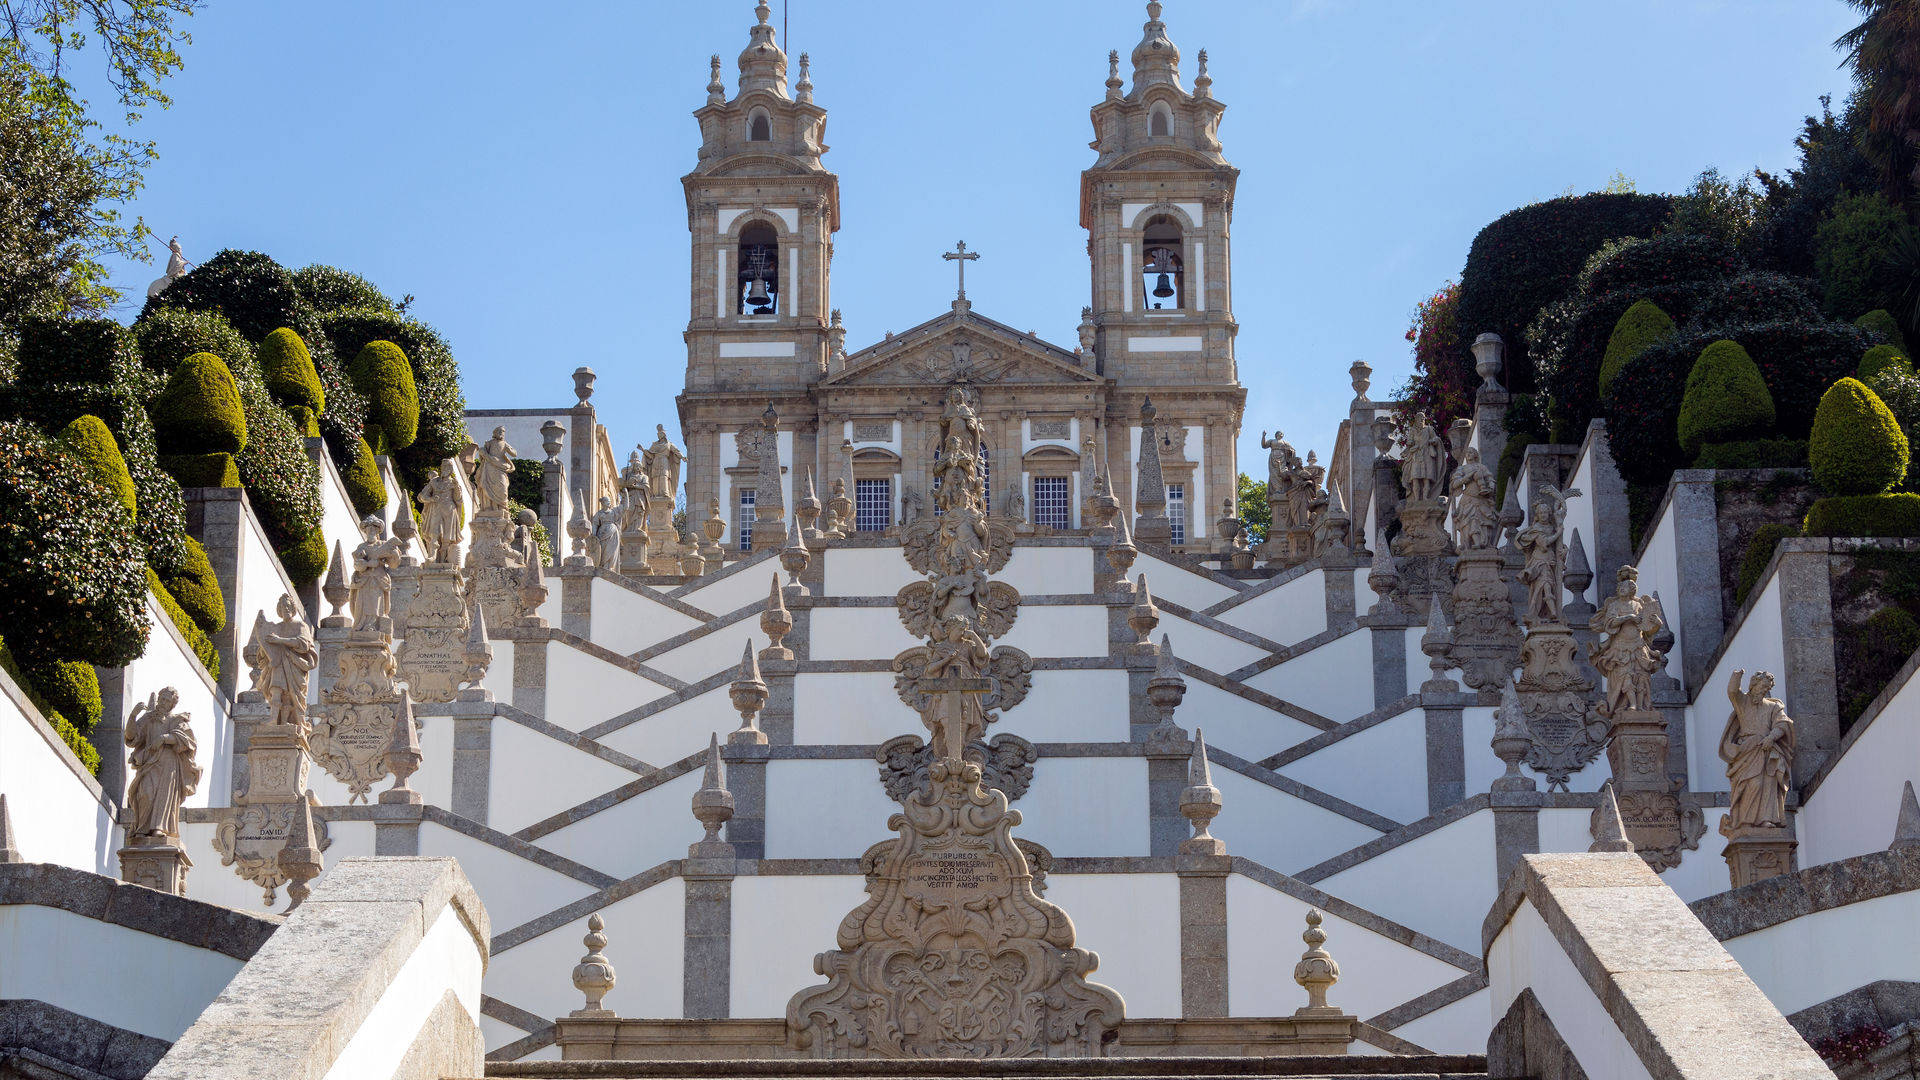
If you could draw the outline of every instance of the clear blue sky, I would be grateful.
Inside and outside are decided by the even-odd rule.
[[[319,261],[359,271],[443,331],[455,347],[471,407],[567,406],[575,365],[600,372],[597,401],[619,447],[672,423],[684,366],[688,245],[680,177],[693,166],[710,53],[722,54],[730,84],[752,17],[750,0],[565,3],[214,0],[196,19],[172,108],[140,126],[163,153],[136,207],[161,239],[177,232],[194,260],[225,247],[263,250],[291,268]],[[1680,191],[1702,168],[1784,170],[1801,117],[1849,85],[1830,43],[1855,20],[1840,0],[1529,0],[1414,2],[1168,0],[1165,15],[1190,81],[1198,49],[1209,48],[1226,154],[1241,169],[1234,242],[1239,366],[1249,393],[1240,460],[1257,463],[1263,427],[1325,452],[1350,395],[1346,368],[1357,357],[1375,366],[1375,399],[1384,399],[1411,369],[1405,331],[1413,304],[1459,272],[1473,234],[1508,209],[1626,174],[1644,191]],[[1088,108],[1101,98],[1109,48],[1127,55],[1140,36],[1145,4],[1118,0],[944,3],[790,0],[788,53],[808,51],[844,203],[832,291],[856,348],[943,312],[952,298],[953,269],[938,258],[960,237],[985,256],[969,272],[969,294],[979,312],[1071,348],[1088,287],[1084,232],[1077,226],[1077,173],[1091,161]],[[114,277],[137,300],[159,265],[123,264]]]

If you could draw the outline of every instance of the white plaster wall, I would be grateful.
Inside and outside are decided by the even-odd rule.
[[[1661,878],[1685,901],[1690,902],[1726,891],[1732,887],[1730,872],[1724,858],[1725,841],[1718,828],[1727,811],[1721,808],[1706,808],[1703,813],[1705,830],[1697,850],[1683,850],[1681,864],[1660,873]]]
[[[924,643],[907,632],[897,608],[889,606],[862,608],[813,608],[809,615],[808,658],[812,660],[865,660],[890,659],[905,650]]]
[[[285,914],[289,901],[285,887],[277,889],[274,903],[270,906],[264,902],[262,888],[240,877],[234,867],[222,865],[213,841],[217,826],[212,823],[183,823],[181,827],[182,844],[196,865],[188,872],[186,894],[195,899],[261,914]],[[310,885],[316,887],[325,880],[330,868],[345,858],[375,855],[375,827],[372,821],[337,821],[328,823],[330,843],[322,855],[323,871]]]
[[[1100,967],[1089,977],[1120,992],[1130,1018],[1173,1017],[1181,1016],[1181,980],[1179,878],[1171,874],[1125,874],[1083,875],[1049,874],[1046,880],[1045,899],[1061,906],[1074,922],[1077,946],[1096,952]]]
[[[547,675],[545,717],[548,721],[572,731],[580,732],[669,693],[668,688],[562,641],[555,640],[547,643]],[[744,636],[733,639],[734,658],[737,659]]]
[[[1307,1003],[1307,993],[1292,981],[1293,963],[1301,950],[1299,943],[1310,905],[1237,873],[1227,878],[1229,1016],[1287,1016]],[[1329,994],[1329,1003],[1362,1018],[1374,1016],[1469,973],[1325,911],[1322,929],[1328,936],[1324,946],[1340,965],[1342,978]]]
[[[895,691],[892,672],[810,672],[797,675],[794,681],[794,741],[801,745],[875,745],[904,733],[925,734],[919,716],[902,703]]]
[[[95,1020],[169,1042],[176,1040],[236,975],[243,962],[227,955],[54,908],[25,904],[0,906],[0,1000],[39,1000]]]
[[[1150,587],[1155,597],[1164,599],[1196,611],[1202,610],[1236,594],[1236,590],[1177,565],[1165,561],[1141,551],[1130,571],[1130,579],[1137,581],[1143,573],[1149,578]]]
[[[1185,697],[1175,715],[1176,723],[1203,728],[1208,745],[1223,749],[1250,761],[1259,761],[1319,734],[1320,730],[1284,714],[1189,677]]]
[[[1554,1027],[1587,1076],[1612,1080],[1652,1080],[1638,1056],[1564,951],[1532,904],[1522,904],[1486,953],[1490,988],[1490,1022],[1504,1016],[1521,991],[1531,988]]]
[[[898,547],[830,549],[824,553],[825,562],[823,596],[891,596],[907,584],[926,579],[909,565]]]
[[[1438,1053],[1465,1054],[1485,1054],[1489,1033],[1489,990],[1483,989],[1392,1029],[1392,1034]]]
[[[1462,732],[1465,768],[1464,791],[1468,797],[1491,790],[1491,783],[1505,773],[1504,763],[1493,754],[1490,743],[1495,726],[1494,708],[1489,706],[1473,706],[1462,709]]]
[[[1878,980],[1920,981],[1920,894],[1911,890],[1809,914],[1722,943],[1781,1012],[1790,1014]]]
[[[1770,576],[1713,669],[1709,672],[1688,712],[1687,748],[1691,786],[1695,791],[1728,791],[1729,785],[1718,749],[1731,707],[1724,691],[1734,670],[1745,670],[1748,678],[1761,669],[1773,673],[1778,683],[1773,696],[1786,699],[1790,686],[1784,653],[1783,592],[1779,575]],[[1899,801],[1900,783],[1893,784],[1893,799],[1882,812],[1890,823]],[[1669,674],[1675,674],[1678,656],[1669,665]],[[1663,605],[1670,610],[1678,605],[1670,603]]]
[[[1497,892],[1493,816],[1492,810],[1482,810],[1315,883],[1315,887],[1475,955],[1481,948],[1482,924]]]
[[[1149,828],[1146,759],[1138,757],[1118,758],[1076,758],[1044,757],[1035,763],[1033,782],[1027,794],[1014,806],[1023,816],[1016,834],[1041,844],[1058,857],[1143,856],[1149,854]]]
[[[591,582],[591,599],[592,607],[590,629],[593,643],[624,655],[633,653],[698,627],[700,622],[653,599],[645,593],[636,593],[597,576]]]
[[[1344,800],[1405,824],[1428,816],[1425,713],[1417,707],[1340,740],[1280,768],[1279,772]]]
[[[752,568],[736,571],[723,578],[699,579],[703,584],[679,598],[685,602],[716,616],[724,616],[750,606],[757,608],[766,602],[772,577],[777,573],[784,584],[785,575],[780,572],[777,557],[762,555],[760,564]],[[737,538],[730,535],[722,544],[732,544],[730,551],[737,549]]]
[[[1162,609],[1159,623],[1151,635],[1156,643],[1164,637],[1169,639],[1176,656],[1220,674],[1232,672],[1266,657],[1269,653],[1265,650],[1209,628],[1190,622]]]
[[[842,919],[866,900],[863,879],[857,876],[788,876],[736,877],[731,890],[732,978],[730,982],[730,1014],[735,1017],[784,1017],[788,1000],[799,990],[825,982],[813,970],[813,956],[834,947],[834,931]],[[678,968],[672,975],[676,987],[680,982]]]
[[[683,880],[675,877],[600,909],[610,943],[608,952],[620,977],[605,999],[605,1006],[628,1018],[679,1018],[683,1011],[684,920],[685,896]],[[482,986],[485,992],[542,1017],[561,1017],[583,1005],[582,994],[571,985],[570,973],[582,954],[588,916],[584,915],[491,957]],[[509,1028],[500,1043],[489,1042],[489,1051],[522,1036]]]
[[[718,735],[723,742],[731,731],[740,726],[739,713],[731,707],[728,684],[721,684],[713,689],[618,729],[600,740],[603,745],[657,766],[663,766],[680,760],[707,747],[711,735]]]
[[[479,1018],[479,1025],[485,1045],[489,1052],[525,1037],[529,1032],[484,1015]],[[518,1061],[545,1060],[559,1060],[561,1055],[558,1045],[550,1045],[523,1056],[511,1059]]]
[[[1544,808],[1538,814],[1540,846],[1540,852],[1587,852],[1593,841],[1591,831],[1591,810],[1586,808]]]
[[[270,621],[278,621],[276,607],[280,598],[293,590],[286,578],[280,563],[257,519],[249,508],[240,531],[240,595],[235,600],[233,622],[243,643],[255,620],[257,612],[265,612]]]
[[[450,856],[456,858],[484,904],[496,935],[594,892],[589,885],[447,827],[428,821],[420,826],[420,855],[425,856]]]
[[[843,760],[771,760],[766,767],[766,857],[772,859],[856,858],[872,845],[891,836],[884,824],[899,806],[888,798],[879,780],[878,765],[870,758]]]
[[[701,785],[702,771],[696,770],[618,803],[535,841],[539,846],[620,879],[632,877],[666,861],[686,858],[688,846],[701,839],[705,832],[690,812],[691,798]],[[557,898],[548,908],[561,906]]]
[[[1424,633],[1424,628],[1409,627],[1405,630],[1406,686],[1408,693],[1417,693],[1421,684],[1433,676],[1429,658],[1420,650],[1420,640]],[[1459,669],[1455,669],[1451,677],[1460,682]]]
[[[197,659],[175,636],[176,629],[150,592],[144,600],[150,632],[146,651],[123,669],[123,687],[128,710],[165,687],[174,687],[180,696],[179,710],[189,715],[196,742],[195,760],[202,770],[202,780],[196,792],[185,799],[184,806],[192,807],[230,805],[232,734],[226,702]],[[103,757],[116,752],[124,763],[130,752],[123,742],[117,746],[100,747]],[[123,774],[131,779],[132,769],[123,769]],[[243,639],[252,624],[242,630]]]
[[[1673,515],[1673,503],[1668,501],[1661,517],[1650,526],[1643,543],[1645,552],[1638,564],[1638,588],[1640,593],[1651,596],[1658,591],[1663,601],[1663,610],[1669,627],[1676,636],[1676,644],[1671,656],[1668,673],[1678,677],[1682,657],[1703,649],[1710,652],[1719,642],[1693,643],[1687,640],[1677,565],[1677,530]],[[1617,581],[1596,579],[1592,591],[1604,597],[1615,589]]]
[[[489,774],[489,826],[504,832],[515,832],[603,793],[638,779],[638,775],[504,718],[495,718],[492,723]]]
[[[1834,765],[1798,815],[1799,863],[1805,867],[1882,849],[1891,841],[1904,784],[1910,780],[1920,782],[1920,679],[1911,679],[1858,736]]]
[[[1317,570],[1294,579],[1279,587],[1227,610],[1216,616],[1222,621],[1260,635],[1283,645],[1290,645],[1326,630],[1326,572]]]
[[[993,645],[1009,645],[1022,649],[1035,657],[1106,657],[1110,651],[1106,608],[1092,606],[1022,606],[1010,632],[995,641]]]
[[[64,756],[19,709],[8,695],[0,695],[0,792],[7,795],[16,844],[26,861],[54,863],[90,872],[118,875],[112,812],[70,768]]]
[[[1373,711],[1372,650],[1370,631],[1357,630],[1337,638],[1304,655],[1297,656],[1246,680],[1246,684],[1337,722],[1344,722]]]
[[[757,620],[747,619],[688,642],[670,651],[653,657],[646,662],[648,666],[675,678],[688,682],[695,682],[721,671],[732,671],[739,667],[745,645],[751,642],[756,652],[768,645],[768,639],[760,630]],[[628,709],[642,702],[636,701],[629,704]]]
[[[545,459],[541,426],[551,419],[568,429],[567,438],[571,439],[571,407],[559,407],[549,415],[492,416],[466,415],[465,422],[468,437],[478,444],[484,444],[492,438],[495,427],[505,427],[508,443],[514,448],[516,457],[540,460]],[[571,447],[563,444],[562,458],[571,459]],[[570,387],[561,393],[572,392]]]
[[[1015,549],[1006,567],[994,577],[1009,583],[1026,595],[1075,595],[1091,593],[1093,588],[1093,553],[1088,547],[1020,547]],[[1033,608],[1022,608],[1022,618]]]
[[[317,464],[320,477],[319,489],[322,503],[322,517],[320,523],[330,558],[336,541],[342,545],[343,555],[351,552],[361,539],[358,529],[359,515],[355,512],[330,455],[323,446]]]
[[[482,974],[486,965],[485,946],[476,940],[452,904],[443,908],[325,1073],[326,1080],[356,1080],[394,1076],[415,1039],[450,990],[472,1020],[479,1017]]]
[[[1000,714],[1001,720],[988,731],[988,736],[1007,731],[1035,743],[1064,742],[1126,742],[1130,740],[1128,676],[1124,670],[1053,670],[1033,672],[1030,694],[1020,706]]]
[[[1211,833],[1225,841],[1228,851],[1291,875],[1379,837],[1380,833],[1366,825],[1227,769],[1217,767],[1212,770],[1213,783],[1221,790],[1225,810],[1213,823]]]

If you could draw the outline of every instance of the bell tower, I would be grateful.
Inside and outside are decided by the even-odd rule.
[[[1099,371],[1123,384],[1233,384],[1236,378],[1231,290],[1231,216],[1238,171],[1225,160],[1216,131],[1226,107],[1212,97],[1206,52],[1201,51],[1191,93],[1181,85],[1180,51],[1169,38],[1158,1],[1149,3],[1143,38],[1132,54],[1132,88],[1121,81],[1119,52],[1112,52],[1105,99],[1091,110],[1098,159],[1082,176],[1081,225],[1088,230],[1092,277],[1092,317]]]

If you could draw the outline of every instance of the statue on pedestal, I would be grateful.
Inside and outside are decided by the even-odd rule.
[[[1796,740],[1794,726],[1782,701],[1769,695],[1774,687],[1774,678],[1769,672],[1755,672],[1748,690],[1741,691],[1745,670],[1735,670],[1726,689],[1732,708],[1719,745],[1719,755],[1726,764],[1731,793],[1731,809],[1720,825],[1723,836],[1739,828],[1784,827],[1788,824],[1787,799]]]
[[[656,425],[657,439],[643,454],[644,469],[652,491],[669,495],[678,490],[680,470],[685,458],[685,452],[667,438],[663,425]]]
[[[592,557],[595,566],[608,570],[618,570],[623,511],[613,506],[611,499],[602,495],[599,500],[599,509],[592,518]]]
[[[514,459],[517,451],[507,442],[505,427],[496,427],[490,440],[480,447],[473,463],[472,483],[475,489],[476,515],[492,513],[505,514],[509,497],[509,477],[515,470]]]
[[[1498,514],[1494,504],[1495,482],[1493,474],[1481,461],[1478,448],[1467,446],[1450,482],[1451,510],[1457,545],[1463,552],[1493,548],[1497,542],[1499,530]]]
[[[1567,499],[1582,494],[1577,488],[1563,492],[1551,485],[1544,485],[1535,492],[1529,524],[1515,536],[1515,544],[1526,560],[1518,578],[1528,589],[1527,621],[1530,626],[1563,623],[1563,602],[1566,547],[1564,537]]]
[[[291,595],[283,595],[276,606],[280,622],[261,625],[258,641],[261,660],[260,687],[269,705],[269,723],[305,729],[309,678],[318,661],[315,639],[305,620],[300,616]]]
[[[384,525],[377,516],[370,515],[360,523],[363,541],[354,551],[354,576],[349,587],[349,608],[352,614],[354,631],[382,630],[381,620],[390,618],[393,570],[401,565],[402,548],[398,539],[381,539]]]
[[[177,691],[167,686],[134,707],[127,720],[123,738],[130,751],[129,763],[135,772],[128,789],[126,833],[129,845],[166,846],[178,844],[180,810],[185,798],[195,793],[203,772],[195,761],[197,746],[188,715],[174,711],[179,702]]]
[[[1637,568],[1625,565],[1619,569],[1617,590],[1591,618],[1588,628],[1601,637],[1592,648],[1592,663],[1606,679],[1606,714],[1613,719],[1628,711],[1648,712],[1652,710],[1651,676],[1662,667],[1650,644],[1663,625],[1656,600],[1637,593]]]
[[[448,458],[439,469],[428,469],[428,481],[418,496],[422,508],[420,534],[429,563],[452,564],[455,560],[460,539],[465,507],[461,486],[454,474],[455,462]]]
[[[1403,456],[1402,481],[1409,501],[1433,501],[1439,497],[1439,485],[1444,466],[1444,445],[1426,412],[1417,412],[1409,424],[1405,437],[1405,451]]]

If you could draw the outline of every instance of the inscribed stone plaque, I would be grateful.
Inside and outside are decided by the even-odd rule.
[[[950,851],[930,851],[908,860],[903,869],[903,887],[907,896],[919,901],[930,910],[976,907],[987,898],[1001,898],[1008,895],[1010,874],[1004,859],[989,852],[976,850],[954,850]]]
[[[853,426],[853,436],[856,441],[872,441],[891,442],[893,435],[893,428],[891,420],[855,420]]]
[[[1064,418],[1051,418],[1047,419],[1035,419],[1031,421],[1032,439],[1056,439],[1063,440],[1071,438],[1071,420]]]

